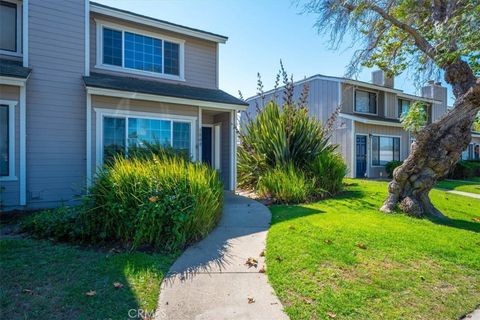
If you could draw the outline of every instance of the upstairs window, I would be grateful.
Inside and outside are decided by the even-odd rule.
[[[15,54],[19,55],[21,52],[21,7],[17,3],[6,1],[0,1],[0,53],[11,54]]]
[[[398,118],[400,118],[404,115],[408,113],[410,106],[410,101],[401,99],[398,99],[398,109],[397,114]]]
[[[182,66],[183,62],[183,41],[176,42],[169,39],[164,39],[128,30],[124,30],[120,28],[112,28],[105,26],[101,26],[102,48],[101,58],[102,63],[101,67],[114,68],[120,68],[128,72],[152,75],[156,75],[174,79],[183,78]]]
[[[395,160],[400,162],[400,138],[396,137],[376,136],[372,136],[372,166],[385,166],[389,162]]]
[[[377,97],[376,93],[365,91],[359,90],[355,90],[355,112],[362,113],[373,114],[377,114]]]

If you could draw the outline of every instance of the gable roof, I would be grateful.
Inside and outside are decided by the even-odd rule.
[[[86,87],[100,88],[128,92],[138,93],[183,99],[217,103],[226,105],[241,106],[240,110],[249,104],[219,89],[213,89],[196,87],[179,84],[168,83],[152,80],[147,80],[121,76],[115,76],[96,73],[91,73],[91,75],[83,77]]]
[[[8,60],[4,59],[0,59],[0,76],[11,77],[18,78],[27,79],[30,74],[31,70],[30,68],[23,67],[21,62],[17,61]]]
[[[199,29],[189,27],[163,20],[139,14],[134,12],[121,9],[90,1],[90,11],[134,22],[155,27],[174,32],[219,43],[225,43],[228,39],[228,37]]]

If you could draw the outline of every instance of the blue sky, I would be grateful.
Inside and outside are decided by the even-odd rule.
[[[274,79],[279,67],[279,62],[281,58],[289,74],[293,74],[295,81],[316,74],[343,76],[355,48],[350,39],[346,40],[343,47],[335,51],[329,49],[327,35],[317,33],[314,27],[315,16],[311,15],[299,14],[300,10],[288,0],[95,0],[100,3],[188,26],[228,36],[229,40],[220,48],[220,88],[236,96],[240,89],[245,98],[256,94],[256,74],[260,71],[266,89],[273,87]],[[403,90],[408,93],[418,94],[417,88],[405,74],[395,79],[395,87]],[[365,70],[359,75],[358,80],[370,81],[370,70]],[[449,97],[449,105],[454,100]]]

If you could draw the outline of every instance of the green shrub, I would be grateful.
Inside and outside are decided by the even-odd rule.
[[[63,208],[43,212],[34,216],[23,224],[24,229],[39,237],[52,237],[56,239],[74,241],[80,240],[93,243],[109,241],[117,241],[137,247],[141,245],[149,245],[168,251],[173,251],[203,237],[214,228],[220,218],[223,202],[223,186],[216,171],[203,164],[192,163],[180,157],[160,156],[153,155],[146,157],[142,156],[126,159],[118,156],[99,173],[83,206],[75,208]]]
[[[80,240],[87,236],[84,226],[79,220],[80,213],[87,208],[79,206],[80,207],[62,207],[55,209],[45,210],[35,214],[28,216],[21,222],[20,226],[23,231],[27,231],[36,237],[53,239],[56,240]]]
[[[264,175],[270,170],[279,166],[285,166],[291,164],[298,170],[305,170],[318,155],[323,152],[333,151],[335,147],[328,143],[328,136],[316,118],[309,116],[307,108],[284,105],[281,109],[275,102],[270,102],[256,114],[255,118],[245,124],[241,138],[241,142],[238,152],[238,183],[241,188],[254,189],[257,185],[259,178]]]
[[[317,195],[322,197],[337,194],[343,190],[343,179],[347,173],[347,167],[341,155],[335,152],[325,151],[317,156],[315,160],[311,164],[311,171],[314,178],[315,176]]]
[[[385,166],[385,170],[389,178],[393,178],[393,172],[395,169],[403,164],[403,161],[400,161],[395,160],[388,162]]]
[[[315,181],[307,179],[302,171],[297,171],[291,163],[285,166],[278,166],[278,167],[268,171],[259,179],[257,189],[260,195],[268,197],[279,203],[298,203],[307,201],[311,196],[315,187]]]
[[[480,161],[478,160],[464,160],[458,162],[449,173],[448,177],[454,179],[467,179],[480,176]]]

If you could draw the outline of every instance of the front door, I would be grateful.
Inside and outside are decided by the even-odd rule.
[[[212,127],[202,127],[202,161],[210,166],[212,166]]]
[[[362,135],[358,135],[356,138],[356,177],[359,178],[363,178],[366,176],[367,164],[367,136]]]

